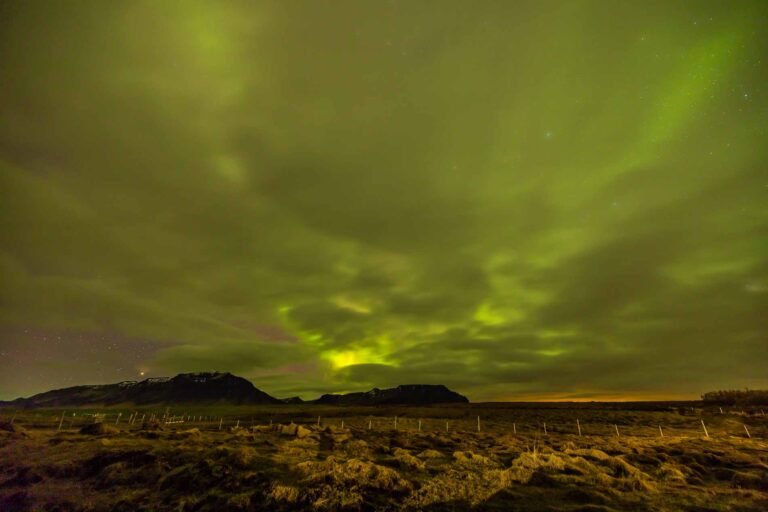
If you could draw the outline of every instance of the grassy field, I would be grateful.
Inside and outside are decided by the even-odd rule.
[[[16,411],[0,409],[0,510],[92,511],[351,510],[536,510],[591,511],[657,510],[661,511],[768,510],[768,419],[758,408],[745,411],[691,408],[691,404],[480,404],[434,407],[333,407],[309,406],[130,408]]]

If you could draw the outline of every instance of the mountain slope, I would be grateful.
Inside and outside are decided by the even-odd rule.
[[[326,394],[311,402],[317,404],[338,405],[423,405],[445,403],[469,403],[468,399],[442,385],[411,384],[413,385],[400,385],[395,388],[383,389],[375,388],[367,392],[357,392],[340,395],[334,394]]]
[[[4,404],[21,407],[54,407],[96,405],[108,405],[131,403],[138,405],[188,403],[211,403],[216,402],[237,405],[268,404],[282,403],[279,400],[256,388],[246,379],[227,373],[194,373],[180,374],[172,378],[154,378],[141,381],[128,381],[115,384],[101,385],[79,386],[49,391],[27,398],[21,398]]]

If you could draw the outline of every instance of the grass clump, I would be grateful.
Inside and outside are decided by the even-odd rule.
[[[412,486],[394,470],[374,463],[356,459],[351,459],[342,463],[332,456],[328,456],[325,461],[317,462],[309,461],[298,464],[298,469],[305,477],[305,481],[310,483],[327,482],[345,486],[357,486],[395,492],[408,490]]]
[[[424,459],[439,459],[443,458],[443,454],[436,450],[431,449],[427,449],[418,454],[418,457]]]
[[[419,471],[424,470],[425,466],[424,462],[419,459],[411,454],[408,450],[401,448],[395,448],[393,454],[395,458],[403,467]]]
[[[221,446],[216,448],[214,452],[218,459],[223,463],[239,469],[246,469],[250,468],[257,457],[257,453],[256,450],[248,446],[237,446],[233,447]]]
[[[293,504],[297,503],[299,501],[300,493],[298,487],[274,483],[271,487],[267,495],[268,500],[278,503]]]
[[[411,483],[402,478],[397,471],[371,462],[355,459],[342,462],[330,456],[323,461],[317,462],[309,461],[298,464],[297,468],[302,477],[306,499],[310,503],[312,508],[323,510],[338,510],[368,508],[375,508],[376,503],[384,503],[397,496],[409,493],[412,488]]]
[[[489,458],[469,451],[455,451],[453,454],[453,458],[458,464],[474,466],[487,466],[494,465],[493,461]]]

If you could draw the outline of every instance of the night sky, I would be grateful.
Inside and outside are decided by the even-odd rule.
[[[0,400],[69,385],[108,382],[205,370],[232,371],[275,396],[303,396],[413,383],[443,383],[475,400],[695,398],[707,389],[768,387],[768,2],[411,1],[64,1],[0,2]]]

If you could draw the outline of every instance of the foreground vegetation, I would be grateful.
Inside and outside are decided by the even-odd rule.
[[[662,511],[768,510],[768,433],[765,416],[758,410],[739,411],[699,410],[682,405],[645,410],[590,405],[494,405],[427,408],[323,408],[303,406],[268,408],[208,408],[183,411],[111,409],[102,423],[94,423],[93,411],[4,411],[0,427],[0,511],[49,511],[396,510],[556,510],[571,511],[656,510]],[[174,418],[175,423],[164,424],[162,415]]]

